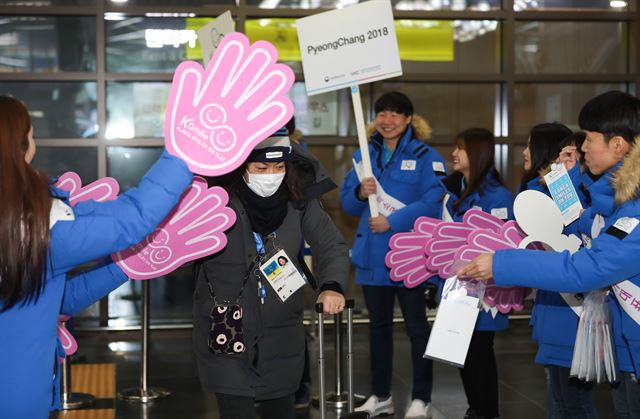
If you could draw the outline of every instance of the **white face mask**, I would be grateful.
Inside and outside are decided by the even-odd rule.
[[[246,172],[248,179],[247,181],[243,176],[248,187],[256,194],[262,197],[270,197],[278,190],[284,178],[285,173],[271,174],[254,174]]]

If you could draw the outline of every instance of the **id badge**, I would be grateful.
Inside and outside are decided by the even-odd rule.
[[[283,303],[299,289],[305,285],[305,279],[296,267],[292,260],[284,250],[279,250],[262,264],[259,269],[268,283],[278,296]]]

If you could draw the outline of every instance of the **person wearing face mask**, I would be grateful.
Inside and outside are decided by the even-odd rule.
[[[359,179],[353,168],[345,177],[340,196],[343,209],[349,214],[360,218],[352,253],[352,262],[356,269],[356,283],[363,285],[363,295],[370,318],[370,346],[372,377],[372,394],[364,404],[356,409],[374,416],[395,413],[390,391],[393,359],[393,319],[395,298],[398,297],[410,341],[413,370],[412,401],[405,414],[405,418],[427,418],[431,417],[432,361],[422,357],[429,337],[424,287],[406,288],[400,283],[391,281],[389,269],[385,264],[385,256],[389,250],[389,240],[394,233],[410,231],[419,216],[439,217],[444,193],[439,178],[445,174],[445,164],[440,154],[425,142],[430,138],[431,129],[426,120],[413,112],[413,105],[407,96],[398,92],[390,92],[381,96],[374,104],[375,119],[370,128],[369,150],[374,178]],[[405,206],[396,205],[393,210],[372,218],[367,200],[369,195],[377,192],[378,186]],[[353,157],[357,164],[362,158],[358,150]]]
[[[239,169],[223,178],[211,178],[210,182],[225,188],[229,195],[229,207],[236,211],[237,221],[227,232],[228,244],[222,251],[196,263],[196,289],[194,295],[194,327],[193,340],[200,379],[205,391],[215,394],[221,419],[255,419],[259,411],[263,419],[291,419],[295,416],[294,397],[303,373],[305,340],[303,322],[303,294],[299,282],[302,270],[297,258],[303,238],[310,245],[314,260],[314,274],[319,287],[317,302],[322,302],[325,314],[336,314],[343,310],[345,302],[343,294],[349,269],[347,244],[319,202],[319,195],[334,185],[325,174],[318,161],[296,144],[292,144],[285,130],[280,130],[258,145]],[[215,320],[215,310],[225,310],[225,301],[228,307],[241,307],[241,326],[231,324],[234,331],[229,337],[234,344],[230,350],[219,348],[227,342],[225,327]],[[288,263],[279,266],[280,259],[285,257]],[[283,289],[290,289],[283,301]],[[284,273],[291,282],[282,281]]]

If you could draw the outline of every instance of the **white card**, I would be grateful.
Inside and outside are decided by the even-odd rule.
[[[259,268],[269,284],[276,293],[283,303],[299,289],[305,285],[305,280],[284,250],[280,250],[273,255],[266,263],[262,264]]]
[[[431,331],[424,357],[463,367],[479,311],[478,307],[479,299],[458,293],[452,293],[458,295],[450,295],[442,301],[438,309],[436,318]]]
[[[551,172],[544,176],[548,188],[554,201],[560,210],[563,218],[563,222],[565,226],[578,219],[583,208],[566,169],[563,164],[553,164]]]
[[[229,33],[234,31],[234,23],[230,11],[226,11],[215,19],[215,20],[202,27],[197,31],[202,53],[202,57],[204,66],[206,68],[223,37]]]

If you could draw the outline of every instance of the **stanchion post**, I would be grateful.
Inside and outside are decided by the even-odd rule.
[[[348,327],[347,332],[347,359],[348,381],[348,412],[351,413],[354,409],[354,376],[353,353],[353,316],[354,300],[350,299],[346,301]]]
[[[322,302],[315,305],[318,323],[318,339],[319,343],[318,354],[318,372],[320,392],[319,397],[319,406],[321,419],[326,419],[326,409],[325,386],[325,372],[324,347],[324,330],[323,307]]]
[[[336,401],[341,401],[342,391],[342,341],[341,337],[342,331],[342,313],[334,314],[334,322],[335,352],[335,389]]]
[[[92,405],[95,399],[93,395],[85,393],[72,393],[71,368],[71,360],[69,355],[63,358],[60,368],[61,368],[61,396],[61,404],[62,410],[68,410],[86,407]],[[66,320],[63,324],[66,329]]]
[[[127,389],[118,393],[118,398],[125,401],[147,403],[159,399],[167,397],[172,394],[169,390],[161,388],[148,388],[148,367],[150,322],[149,321],[150,305],[149,292],[149,281],[142,280],[142,323],[141,327],[142,331],[141,363],[140,374],[140,387]]]

